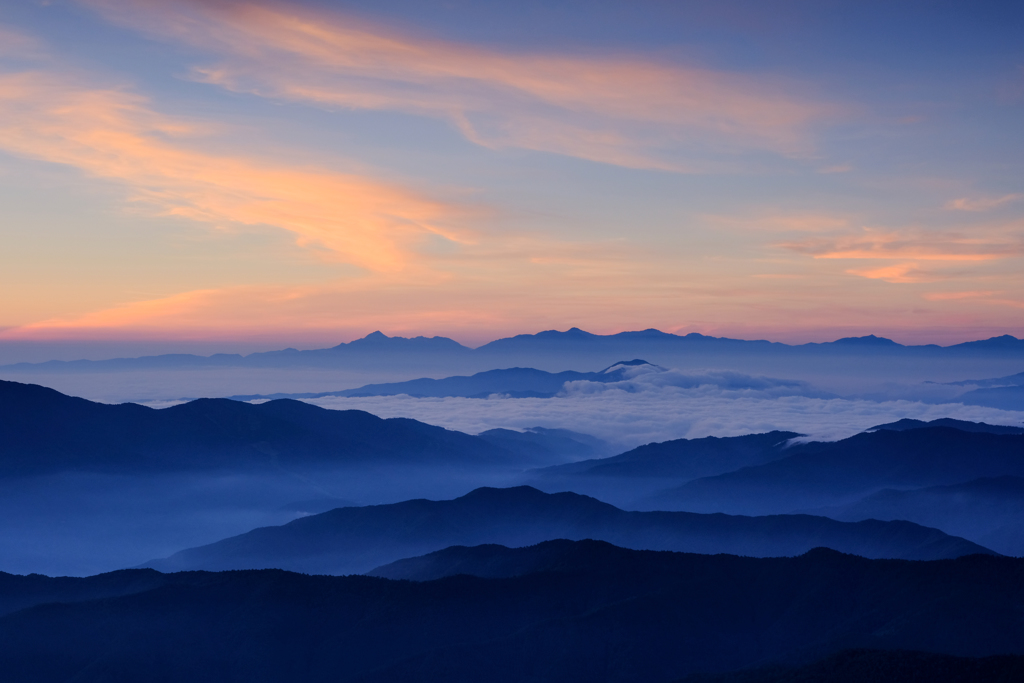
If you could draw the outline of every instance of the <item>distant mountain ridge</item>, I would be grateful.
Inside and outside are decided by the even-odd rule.
[[[983,433],[1002,434],[1024,434],[1024,427],[1018,427],[1002,425],[991,425],[986,423],[965,421],[949,418],[942,418],[929,421],[925,421],[914,419],[904,418],[899,421],[875,426],[864,431],[871,432],[882,430],[899,431],[936,427],[949,427],[963,431]]]
[[[621,381],[629,369],[640,366],[656,367],[646,361],[635,359],[630,361],[620,361],[600,371],[594,372],[565,371],[553,373],[531,368],[513,368],[489,370],[469,376],[454,376],[440,379],[422,378],[401,382],[365,385],[354,389],[314,393],[255,395],[236,395],[228,398],[243,401],[284,398],[305,399],[331,397],[353,397],[407,395],[415,397],[449,397],[486,398],[496,395],[513,398],[550,398],[559,393],[567,382],[582,381],[605,383]]]
[[[1024,340],[1006,335],[943,347],[933,344],[907,346],[876,335],[843,338],[832,342],[793,345],[763,340],[744,340],[695,334],[678,335],[653,329],[598,335],[573,327],[566,331],[551,330],[499,339],[473,349],[446,337],[390,337],[378,331],[361,338],[325,349],[299,350],[293,348],[245,355],[224,353],[207,356],[176,354],[103,360],[49,361],[42,363],[19,363],[0,366],[4,372],[158,369],[211,367],[332,367],[365,360],[370,357],[385,358],[401,363],[403,357],[451,361],[484,360],[525,354],[562,353],[652,354],[672,350],[714,350],[726,353],[742,352],[783,354],[802,353],[826,353],[855,354],[868,353],[927,354],[942,357],[949,354],[995,353],[1024,354]]]
[[[857,521],[867,519],[891,520],[900,519],[943,530],[954,535],[969,538],[1005,555],[1024,556],[1024,477],[1004,475],[976,479],[957,484],[906,490],[884,489],[848,504],[829,508],[807,510],[807,514],[819,514],[843,521]]]
[[[756,556],[798,555],[820,545],[869,557],[894,557],[912,559],[933,559],[992,552],[976,544],[934,530],[903,522],[865,522],[846,524],[825,518],[803,515],[756,518],[671,512],[627,512],[601,501],[574,493],[545,494],[528,486],[503,489],[481,488],[449,501],[414,500],[388,505],[336,509],[276,527],[265,527],[205,546],[186,550],[144,565],[162,571],[278,568],[309,573],[340,574],[365,572],[390,561],[451,546],[490,543],[521,547],[556,538],[603,540],[630,548],[708,553],[733,553]]]

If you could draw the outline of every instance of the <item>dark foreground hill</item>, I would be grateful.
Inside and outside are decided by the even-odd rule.
[[[476,437],[404,418],[382,419],[362,411],[334,411],[291,400],[278,400],[256,405],[224,399],[202,399],[159,410],[135,404],[107,405],[65,395],[42,386],[0,381],[0,474],[37,474],[70,470],[102,472],[133,473],[245,467],[274,468],[282,465],[333,466],[356,464],[415,464],[506,465],[516,460],[510,452]]]
[[[694,674],[683,679],[678,683],[1015,683],[1024,679],[1024,656],[1003,655],[980,658],[967,658],[931,653],[899,650],[891,651],[857,649],[842,651],[807,665],[796,667],[773,665],[750,670],[720,674]]]
[[[589,497],[571,493],[547,494],[526,486],[506,489],[481,488],[457,499],[446,501],[413,500],[389,505],[341,508],[299,519],[282,526],[261,528],[208,545],[190,549],[145,565],[163,571],[279,568],[310,573],[336,574],[361,573],[388,562],[457,545],[496,543],[511,546],[526,546],[555,538],[599,539],[629,548],[759,556],[795,556],[819,545],[867,557],[938,559],[991,551],[971,542],[903,521],[846,523],[807,515],[748,517],[670,512],[628,512]]]
[[[788,457],[712,477],[697,479],[652,498],[647,504],[658,509],[680,509],[704,512],[722,511],[737,514],[767,514],[844,504],[885,488],[903,489],[953,485],[981,478],[1007,476],[1024,477],[1024,434],[997,434],[946,427],[923,427],[903,430],[882,429],[830,443],[814,442],[791,447]]]
[[[273,570],[162,575],[145,569],[83,579],[0,576],[0,602],[13,590],[22,598],[36,596],[34,606],[0,617],[0,669],[8,682],[189,681],[417,683],[486,681],[495,683],[592,681],[660,683],[697,673],[724,672],[767,664],[800,665],[849,648],[917,650],[963,657],[1024,654],[1024,560],[980,555],[930,562],[870,560],[820,549],[792,558],[765,559],[626,550],[595,541],[559,542],[523,549],[491,548],[491,563],[530,567],[528,574],[491,580],[463,574],[425,583],[360,576],[308,576]],[[89,584],[74,596],[75,583]]]

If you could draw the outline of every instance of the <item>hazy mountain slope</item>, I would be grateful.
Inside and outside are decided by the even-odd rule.
[[[482,439],[407,419],[381,419],[362,411],[332,411],[288,399],[255,405],[224,399],[202,399],[160,410],[132,404],[106,405],[67,396],[40,386],[0,381],[0,473],[11,474],[65,471],[144,472],[243,467],[275,467],[283,463],[331,466],[356,462],[457,463],[482,465],[509,464],[514,458],[510,453]]]
[[[519,456],[524,460],[531,460],[539,465],[547,465],[553,463],[562,463],[606,456],[615,451],[611,445],[604,441],[592,436],[564,429],[550,429],[536,427],[522,431],[504,429],[491,429],[476,435],[480,438]]]
[[[932,559],[989,551],[982,547],[912,523],[867,521],[853,524],[807,515],[777,516],[758,518],[666,512],[628,512],[575,493],[546,494],[527,486],[507,489],[481,488],[453,501],[413,500],[395,504],[333,510],[275,527],[264,527],[202,547],[189,549],[145,565],[162,571],[276,568],[312,573],[336,574],[361,573],[400,558],[423,554],[453,545],[475,545],[483,543],[524,546],[556,538],[605,540],[628,548],[769,556],[797,555],[820,545],[869,557]]]
[[[1024,386],[1024,372],[1020,372],[1009,376],[995,378],[981,379],[972,379],[950,382],[944,383],[952,386],[969,386],[986,387],[1009,386]]]
[[[785,447],[788,440],[800,435],[792,432],[773,431],[765,434],[754,434],[737,437],[708,437],[696,439],[683,439],[647,444],[615,456],[588,460],[534,470],[529,473],[526,483],[546,491],[571,490],[627,507],[669,486],[702,477],[712,476],[786,457],[789,452]]]
[[[981,388],[967,392],[957,397],[956,401],[969,405],[975,405],[1014,411],[1024,411],[1024,386],[1008,386],[1002,387]]]
[[[797,665],[851,647],[921,650],[963,656],[1024,653],[1024,560],[980,555],[936,562],[873,561],[820,549],[799,557],[766,559],[630,551],[594,541],[566,544],[535,566],[544,570],[505,580],[458,576],[423,583],[364,577],[307,576],[272,570],[168,575],[165,585],[137,594],[69,604],[43,604],[0,618],[0,661],[6,681],[220,681],[463,682],[672,681],[695,672],[721,672],[771,661]],[[496,549],[496,555],[536,555],[535,547],[516,550]]]
[[[791,432],[773,431],[768,433],[731,437],[708,437],[696,439],[681,439],[644,445],[632,450],[612,457],[545,468],[534,473],[540,476],[596,476],[619,477],[649,477],[689,479],[717,474],[752,465],[760,464],[788,456],[784,447],[788,440],[801,435]]]
[[[883,488],[914,488],[962,483],[973,479],[1006,475],[1024,476],[1024,435],[1006,435],[966,431],[945,427],[931,427],[902,431],[882,430],[861,434],[833,443],[811,443],[793,447],[788,457],[767,464],[744,468],[733,472],[692,481],[651,498],[646,504],[659,509],[682,509],[703,512],[721,511],[736,514],[766,514],[821,507],[849,502]]]
[[[907,490],[885,489],[847,505],[808,511],[846,521],[903,519],[930,527],[939,528],[949,533],[971,539],[1003,554],[1024,556],[1024,478],[1004,476],[979,479],[962,484]]]

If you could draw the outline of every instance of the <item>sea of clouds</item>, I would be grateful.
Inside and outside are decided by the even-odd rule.
[[[360,409],[382,417],[406,417],[473,434],[495,428],[524,429],[532,427],[565,428],[594,435],[624,449],[656,441],[711,436],[732,436],[776,430],[796,431],[817,440],[833,440],[847,437],[876,425],[906,418],[929,420],[946,417],[995,424],[1024,425],[1024,413],[955,403],[927,403],[911,400],[875,400],[843,398],[818,390],[806,382],[747,375],[729,371],[687,372],[644,366],[627,371],[622,381],[607,383],[583,381],[566,383],[561,393],[554,398],[512,398],[496,395],[486,399],[450,398],[417,398],[406,395],[350,398],[328,397],[307,400],[311,403],[329,409]]]

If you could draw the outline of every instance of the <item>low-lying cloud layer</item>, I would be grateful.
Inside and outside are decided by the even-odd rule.
[[[880,402],[837,398],[737,396],[736,391],[706,385],[691,389],[672,386],[633,392],[606,385],[604,390],[587,393],[574,391],[552,399],[521,399],[415,398],[404,396],[311,399],[311,403],[330,409],[361,409],[382,417],[406,417],[470,433],[496,428],[522,429],[535,426],[572,429],[602,438],[625,450],[650,442],[709,436],[731,436],[775,430],[792,430],[823,440],[844,438],[874,426],[904,418],[930,420],[944,417],[1000,424],[1024,424],[1024,413],[958,404],[928,404],[906,400]]]
[[[809,383],[801,381],[749,375],[729,370],[686,371],[675,369],[667,369],[652,365],[643,365],[625,369],[622,381],[605,383],[586,381],[566,382],[562,393],[567,397],[600,394],[608,391],[632,393],[662,390],[681,390],[690,395],[702,395],[723,398],[755,398],[766,399],[787,396],[801,396],[817,398],[835,398],[834,394],[818,390]]]

